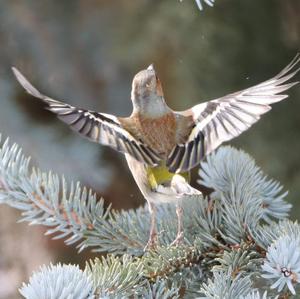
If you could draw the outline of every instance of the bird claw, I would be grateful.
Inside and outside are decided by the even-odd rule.
[[[184,237],[184,233],[183,232],[179,232],[181,233],[178,233],[175,239],[170,245],[171,246],[178,246],[182,244],[183,242]]]
[[[149,239],[145,247],[144,248],[144,252],[152,250],[155,250],[156,249],[158,245],[158,241],[157,234],[152,234]]]

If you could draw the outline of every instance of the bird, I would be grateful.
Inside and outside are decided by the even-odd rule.
[[[12,69],[18,81],[29,94],[40,99],[47,105],[47,109],[56,114],[59,119],[68,125],[82,136],[92,141],[109,147],[124,154],[129,168],[137,185],[148,204],[150,216],[150,228],[149,239],[144,250],[156,248],[158,241],[156,218],[157,205],[164,202],[176,204],[176,212],[178,220],[177,235],[171,245],[180,245],[184,240],[183,213],[182,203],[189,198],[203,195],[200,191],[190,185],[190,170],[200,165],[201,161],[223,143],[236,137],[248,129],[259,120],[261,116],[271,109],[271,104],[278,102],[288,97],[284,92],[299,82],[290,80],[300,71],[300,54],[298,53],[291,62],[276,75],[270,79],[246,89],[218,98],[198,104],[184,111],[174,111],[166,103],[161,82],[153,64],[137,73],[132,80],[131,98],[133,109],[130,117],[118,117],[113,115],[75,107],[42,94],[14,66]]]

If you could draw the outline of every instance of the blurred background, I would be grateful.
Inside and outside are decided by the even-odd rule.
[[[221,96],[258,83],[276,74],[300,51],[300,0],[217,0],[214,8],[206,7],[201,13],[193,0],[124,0],[22,1],[0,1],[0,130],[3,138],[8,136],[22,147],[25,154],[32,156],[32,164],[46,171],[50,170],[92,188],[116,209],[136,207],[145,203],[133,180],[121,155],[111,150],[80,138],[43,108],[42,104],[24,92],[13,77],[10,67],[15,65],[42,91],[48,95],[77,106],[126,117],[131,112],[130,91],[132,78],[138,71],[154,63],[161,79],[168,104],[176,110],[183,110],[194,104]],[[287,92],[291,95],[288,100],[278,104],[253,128],[231,143],[251,154],[266,173],[281,182],[289,192],[288,200],[293,204],[292,219],[299,219],[300,195],[300,85]],[[73,247],[65,247],[62,241],[52,241],[43,235],[44,228],[18,224],[19,212],[4,206],[0,206],[0,298],[19,298],[17,289],[41,264],[60,261],[84,264],[89,252],[78,255]]]

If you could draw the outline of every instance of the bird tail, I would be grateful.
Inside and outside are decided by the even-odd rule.
[[[179,196],[186,195],[184,196],[189,196],[202,195],[202,193],[198,190],[194,188],[189,184],[185,178],[180,175],[175,174],[173,178],[171,183],[171,187],[178,195]]]

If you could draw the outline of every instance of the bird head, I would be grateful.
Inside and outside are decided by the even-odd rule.
[[[136,74],[133,80],[132,85],[132,100],[140,101],[146,100],[150,101],[152,99],[159,97],[163,97],[163,93],[161,84],[153,65],[152,63],[148,68],[143,70]]]

